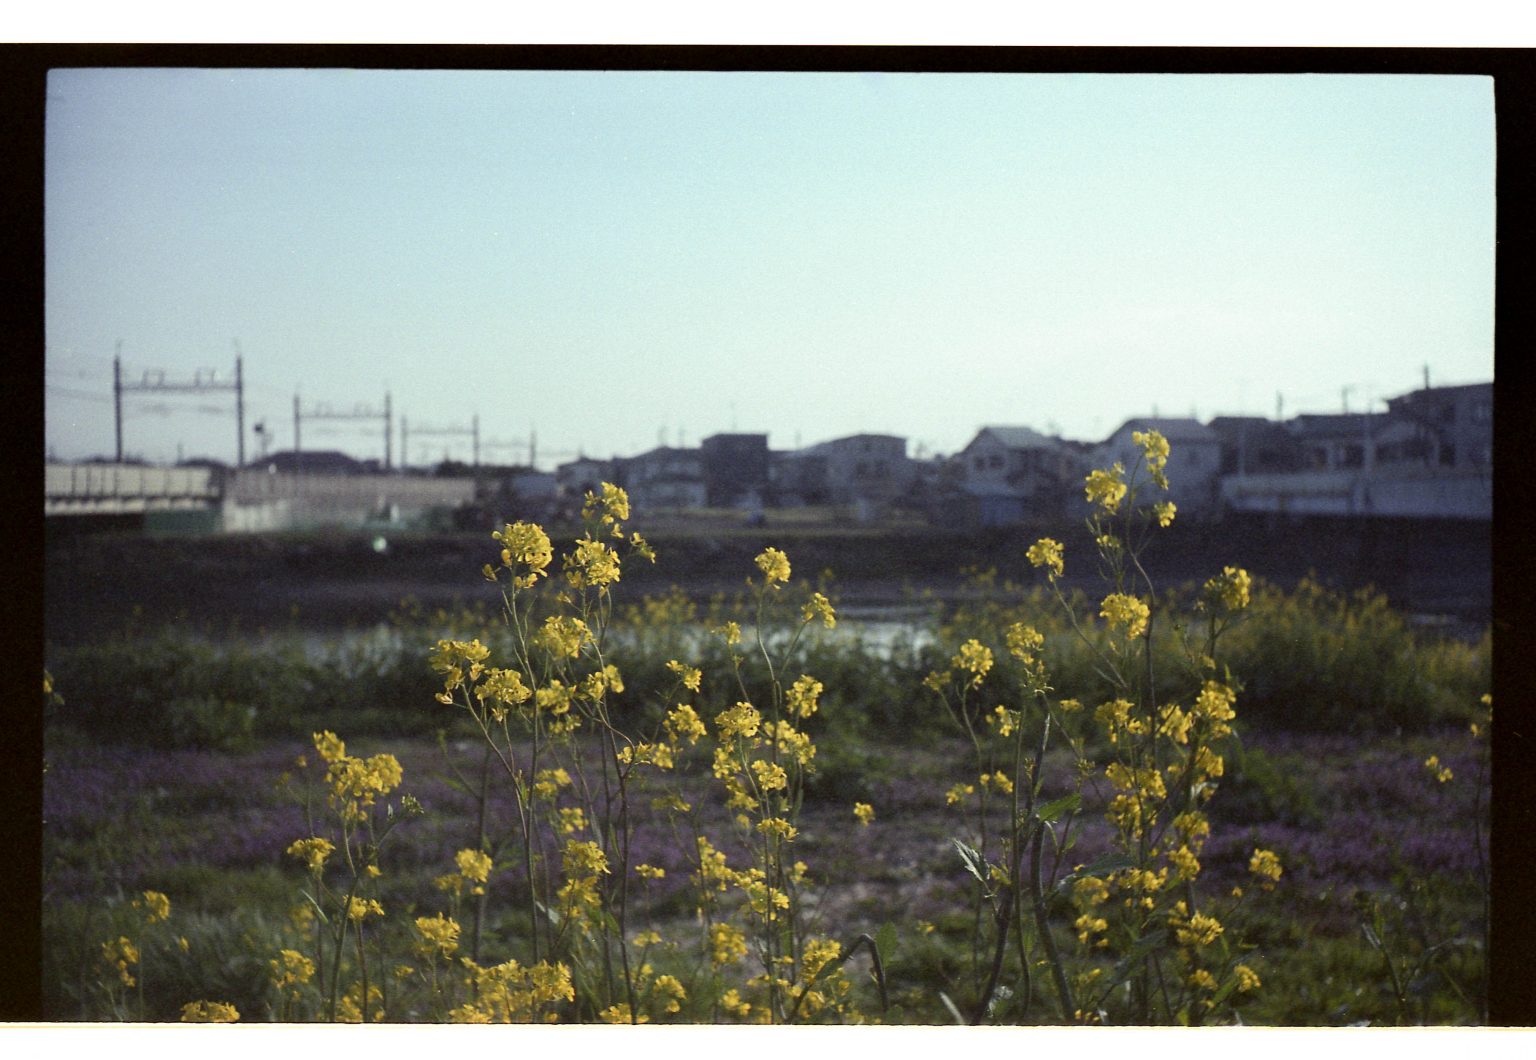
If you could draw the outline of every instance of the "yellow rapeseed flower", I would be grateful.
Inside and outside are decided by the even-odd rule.
[[[1250,860],[1249,867],[1250,872],[1257,876],[1272,881],[1277,881],[1282,873],[1282,866],[1278,857],[1274,852],[1256,848]]]
[[[234,1005],[225,1002],[211,1001],[193,1001],[182,1006],[180,1021],[186,1023],[230,1023],[239,1022],[240,1016]]]
[[[1087,502],[1099,504],[1106,513],[1115,513],[1128,490],[1124,477],[1124,467],[1117,462],[1111,468],[1093,470],[1086,478],[1085,491]]]
[[[702,671],[698,669],[671,659],[667,664],[667,668],[677,674],[685,687],[694,692],[700,692]]]
[[[460,873],[465,879],[482,884],[487,882],[493,864],[491,856],[484,852],[471,849],[462,849],[455,854],[455,861]]]
[[[1150,610],[1147,604],[1135,596],[1117,593],[1107,595],[1102,602],[1100,615],[1106,619],[1111,630],[1123,626],[1127,639],[1134,639],[1142,635],[1146,630],[1150,616]]]
[[[143,910],[146,924],[151,925],[169,918],[170,904],[168,897],[162,893],[154,891],[144,891],[142,899],[133,899],[132,908]]]
[[[786,693],[786,707],[791,715],[801,718],[808,718],[818,710],[819,697],[823,690],[823,684],[808,675],[801,675]]]
[[[836,618],[833,606],[828,598],[822,592],[814,592],[810,600],[802,609],[802,619],[808,623],[819,617],[826,629],[835,629]]]
[[[859,821],[861,825],[868,826],[873,820],[875,816],[875,811],[871,804],[860,802],[855,802],[853,809],[853,814]]]
[[[1026,551],[1026,556],[1033,567],[1047,567],[1052,578],[1062,576],[1064,569],[1064,555],[1062,543],[1048,537],[1042,537]]]
[[[767,548],[755,558],[755,562],[764,575],[766,585],[789,582],[791,574],[791,568],[787,556],[783,551],[773,548]]]
[[[319,836],[294,841],[286,850],[287,854],[305,863],[311,871],[319,871],[334,849],[333,843]]]

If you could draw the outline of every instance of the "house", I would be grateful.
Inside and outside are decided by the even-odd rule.
[[[1251,468],[1248,474],[1228,474],[1222,482],[1223,501],[1233,511],[1259,511],[1285,514],[1487,520],[1492,514],[1492,383],[1424,389],[1387,400],[1388,412],[1372,414],[1301,414],[1282,425],[1297,447],[1299,466],[1292,468]]]
[[[1022,426],[990,426],[981,428],[971,442],[951,459],[952,465],[959,470],[961,492],[971,498],[976,517],[982,525],[1002,525],[1021,521],[1032,515],[1055,515],[1063,513],[1072,490],[1084,474],[1081,457],[1071,446],[1061,440]]]
[[[831,495],[827,455],[806,449],[770,453],[770,484],[779,507],[801,507],[831,504]]]
[[[1288,421],[1286,427],[1301,448],[1303,470],[1335,470],[1364,468],[1368,465],[1368,455],[1374,455],[1373,434],[1387,425],[1386,417],[1379,414],[1300,414]]]
[[[274,453],[248,465],[250,469],[273,473],[290,473],[339,474],[352,475],[366,473],[369,469],[369,462],[358,461],[339,451],[307,450],[303,451],[282,451]]]
[[[557,466],[555,473],[557,491],[562,508],[578,510],[587,492],[600,492],[602,482],[612,481],[615,476],[613,462],[584,457]]]
[[[703,455],[699,449],[658,447],[647,452],[615,461],[616,484],[624,487],[635,510],[702,508],[707,500],[703,468]]]
[[[1303,467],[1303,453],[1298,440],[1283,425],[1263,417],[1251,416],[1217,416],[1206,425],[1218,436],[1221,448],[1220,471],[1222,475],[1236,474],[1240,475],[1298,471]]]
[[[707,505],[711,507],[729,507],[741,505],[760,505],[769,491],[770,481],[770,461],[766,434],[721,433],[703,439],[700,448]]]
[[[859,434],[815,444],[805,451],[810,458],[820,458],[824,470],[828,502],[835,504],[856,504],[862,502],[887,504],[908,492],[915,476],[913,462],[906,456],[906,438],[879,434]]]
[[[1384,454],[1388,459],[1403,458],[1442,467],[1492,469],[1493,383],[1474,384],[1420,389],[1388,400],[1389,416],[1405,426],[1396,448]]]
[[[1219,479],[1222,462],[1222,439],[1220,434],[1192,418],[1169,418],[1147,417],[1128,420],[1094,450],[1093,467],[1106,468],[1119,461],[1129,478],[1142,461],[1144,453],[1132,438],[1135,433],[1155,430],[1168,440],[1170,453],[1165,471],[1170,484],[1167,493],[1152,487],[1158,498],[1172,500],[1182,514],[1210,511],[1219,499]],[[1148,482],[1144,468],[1137,475],[1140,482]],[[1155,498],[1149,493],[1143,496],[1149,501]]]

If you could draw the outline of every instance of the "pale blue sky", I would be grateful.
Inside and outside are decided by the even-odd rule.
[[[244,348],[249,424],[266,419],[276,448],[292,447],[292,402],[381,405],[384,393],[416,427],[465,425],[478,412],[485,439],[523,442],[536,429],[541,466],[575,454],[628,454],[733,429],[768,432],[776,449],[866,430],[906,435],[927,453],[959,450],[982,424],[1021,424],[1099,440],[1130,415],[1254,413],[1340,410],[1346,386],[1352,411],[1421,384],[1493,378],[1494,102],[1491,78],[1429,76],[1317,76],[273,71],[116,69],[55,71],[49,83],[46,153],[46,446],[62,459],[112,452],[111,357],[120,339],[127,378],[162,369],[169,380],[233,367],[234,339]],[[232,401],[207,395],[125,403],[125,449],[154,460],[235,454]],[[377,427],[305,425],[304,446],[382,456]],[[411,457],[468,456],[468,441],[413,442]]]

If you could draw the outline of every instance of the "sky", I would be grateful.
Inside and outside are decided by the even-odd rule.
[[[383,457],[382,421],[310,418],[311,411],[384,407],[410,426],[412,464],[471,455],[467,429],[478,416],[482,460],[555,462],[630,454],[734,430],[765,433],[776,450],[866,431],[902,435],[916,457],[959,451],[983,425],[1017,425],[1098,441],[1130,417],[1361,411],[1422,385],[1493,379],[1494,99],[1491,78],[1440,76],[63,69],[49,75],[45,141],[45,450],[62,460],[114,453],[113,358],[120,348],[124,382],[231,380],[237,348],[243,356],[248,459],[262,448],[251,428],[264,423],[271,451],[293,448],[295,395],[305,412],[303,447]],[[236,456],[233,393],[128,392],[123,399],[124,450],[155,462]]]

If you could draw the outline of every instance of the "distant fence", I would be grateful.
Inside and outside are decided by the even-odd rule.
[[[1221,491],[1227,509],[1237,512],[1271,512],[1297,515],[1366,516],[1420,518],[1492,519],[1492,475],[1472,469],[1392,468],[1370,470],[1342,470],[1256,475],[1228,475],[1222,480]]]
[[[350,475],[224,471],[207,468],[168,468],[107,464],[49,464],[45,466],[44,517],[153,517],[166,512],[204,512],[208,517],[185,524],[233,533],[329,525],[357,525],[367,522],[400,523],[418,519],[433,510],[451,509],[474,501],[474,480],[393,475]]]

